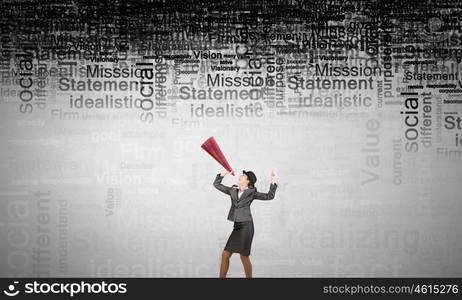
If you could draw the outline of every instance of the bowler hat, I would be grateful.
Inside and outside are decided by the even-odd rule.
[[[247,171],[243,170],[243,172],[247,177],[250,183],[250,185],[254,185],[256,183],[257,179],[256,175],[251,171]]]

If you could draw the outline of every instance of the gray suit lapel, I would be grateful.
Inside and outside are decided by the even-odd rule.
[[[247,188],[241,195],[241,197],[240,198],[238,193],[239,189],[237,185],[233,185],[233,191],[231,195],[231,199],[234,204],[237,205],[241,200],[245,199],[245,198],[247,195],[253,189],[251,188]]]
[[[238,189],[236,185],[233,185],[233,191],[232,189],[231,199],[234,204],[237,205],[238,199]]]
[[[246,195],[250,190],[250,188],[247,188],[247,189],[242,192],[244,193],[242,193],[240,198],[238,198],[237,202],[238,200],[238,202],[242,200],[243,199],[245,199]]]

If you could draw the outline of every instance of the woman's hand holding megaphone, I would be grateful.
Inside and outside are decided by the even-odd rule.
[[[221,171],[221,175],[220,173],[221,177],[223,177],[228,174],[230,174],[232,173],[226,170],[225,169],[222,173]]]

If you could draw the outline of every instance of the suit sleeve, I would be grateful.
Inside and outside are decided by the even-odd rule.
[[[254,199],[261,200],[270,200],[274,199],[276,190],[277,189],[277,185],[276,183],[272,184],[274,183],[270,184],[269,192],[268,193],[264,193],[256,192],[254,198]]]
[[[226,186],[221,183],[224,177],[221,176],[220,173],[218,173],[213,183],[214,187],[222,192],[227,194],[230,195],[230,191],[231,187]]]

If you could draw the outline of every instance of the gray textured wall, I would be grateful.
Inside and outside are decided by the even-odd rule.
[[[55,120],[46,112],[27,117],[17,116],[15,102],[5,101],[2,105],[0,121],[1,145],[0,275],[95,276],[214,277],[218,273],[220,253],[232,229],[232,222],[225,220],[231,200],[212,186],[213,179],[222,169],[199,145],[213,134],[234,170],[251,169],[258,175],[258,190],[268,191],[271,170],[276,172],[279,186],[274,201],[256,201],[252,204],[255,226],[252,255],[255,276],[275,277],[316,276],[460,276],[462,268],[461,185],[462,170],[460,161],[436,156],[433,152],[405,153],[402,146],[394,147],[394,140],[399,139],[402,125],[398,110],[385,113],[368,110],[343,111],[331,116],[280,117],[269,113],[263,118],[198,119],[198,123],[172,124],[172,120],[165,120],[149,125],[141,125],[125,117],[138,113],[113,111],[98,114],[109,117],[104,120],[82,120],[83,115],[96,115],[89,110],[80,112],[80,120]],[[242,266],[237,256],[232,256],[229,276],[242,276]],[[177,117],[188,122],[187,105],[177,101]],[[401,167],[401,185],[394,184],[394,165]],[[236,182],[237,177],[228,176],[222,183],[230,185]],[[441,144],[452,136],[441,135]],[[56,95],[56,105],[62,100]]]

